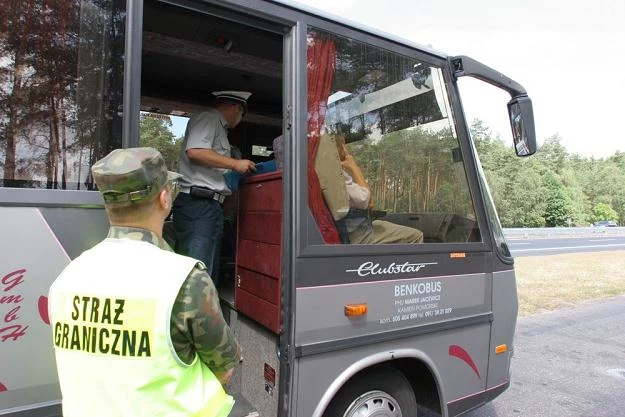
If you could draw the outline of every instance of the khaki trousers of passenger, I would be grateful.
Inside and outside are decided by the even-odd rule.
[[[373,220],[372,227],[365,230],[361,228],[349,233],[350,244],[367,244],[390,243],[423,243],[423,233],[417,229],[381,220]]]

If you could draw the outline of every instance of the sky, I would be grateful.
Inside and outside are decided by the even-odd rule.
[[[567,151],[589,157],[603,158],[625,149],[625,132],[621,127],[625,114],[625,69],[625,0],[473,0],[296,0],[300,3],[443,52],[449,55],[467,55],[501,72],[524,86],[533,102],[537,138],[539,145],[557,133]],[[512,144],[506,105],[511,96],[495,87],[465,76],[459,82],[464,108],[469,121],[479,118],[507,143]],[[186,119],[174,122],[176,133],[183,133]]]
[[[625,31],[625,0],[525,0],[521,1],[497,0],[298,0],[298,2],[441,51],[449,55],[467,55],[503,73],[524,86],[533,102],[538,144],[558,133],[562,144],[570,153],[601,158],[625,150],[625,135],[622,122],[625,117]],[[479,118],[506,142],[512,144],[506,106],[510,96],[499,89],[467,77],[459,82],[465,111],[469,119]]]

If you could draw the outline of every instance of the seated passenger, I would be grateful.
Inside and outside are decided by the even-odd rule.
[[[348,234],[350,243],[359,244],[384,243],[423,243],[423,234],[420,230],[382,220],[371,220],[370,211],[374,205],[370,190],[362,172],[345,145],[344,138],[337,136],[336,142],[341,163],[349,200],[350,211],[341,221]]]

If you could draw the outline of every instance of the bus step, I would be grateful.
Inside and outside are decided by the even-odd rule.
[[[260,415],[258,412],[250,403],[241,393],[231,393],[235,400],[234,406],[228,417],[259,417]]]

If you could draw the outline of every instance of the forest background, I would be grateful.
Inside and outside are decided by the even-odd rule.
[[[563,227],[588,226],[599,220],[612,220],[621,226],[625,220],[625,152],[618,151],[606,158],[593,158],[567,152],[559,135],[555,134],[545,139],[535,155],[521,159],[515,155],[512,146],[493,134],[490,128],[477,118],[471,123],[470,130],[503,227]],[[141,120],[141,145],[154,147],[160,150],[171,168],[175,166],[182,138],[176,137],[171,129],[173,123],[166,117],[149,117],[146,113]],[[395,166],[399,170],[410,169],[402,165],[411,163],[404,156],[394,161],[388,161],[389,165]]]

